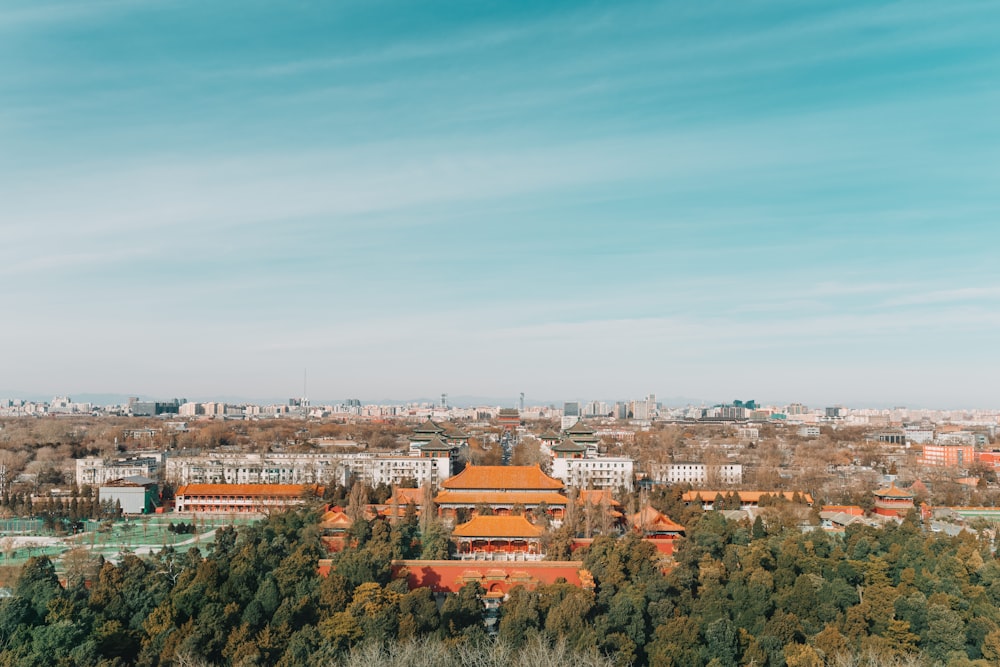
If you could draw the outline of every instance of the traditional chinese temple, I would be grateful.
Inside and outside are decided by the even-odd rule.
[[[881,516],[888,516],[902,518],[906,516],[910,510],[914,509],[914,494],[910,491],[898,488],[893,481],[889,487],[879,489],[873,492],[874,498],[874,513]]]
[[[458,546],[458,553],[461,558],[493,558],[499,556],[504,558],[519,557],[530,559],[541,559],[541,538],[544,532],[542,528],[532,524],[523,516],[476,516],[468,522],[455,527],[451,535]]]
[[[487,506],[497,515],[508,515],[515,506],[519,506],[530,512],[537,511],[541,505],[553,518],[562,519],[568,499],[562,494],[564,483],[547,475],[537,464],[532,466],[468,466],[460,473],[442,482],[442,489],[434,499],[441,517],[454,519],[461,508],[474,512],[478,506]]]
[[[651,506],[647,506],[629,517],[629,523],[635,531],[642,535],[645,541],[649,541],[655,545],[660,552],[669,555],[674,552],[674,543],[684,535],[685,528]]]

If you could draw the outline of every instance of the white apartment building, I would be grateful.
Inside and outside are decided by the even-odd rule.
[[[976,433],[965,431],[960,432],[942,433],[938,434],[934,440],[935,444],[944,445],[976,445]]]
[[[166,479],[178,485],[215,483],[244,484],[339,484],[347,486],[358,480],[374,486],[380,483],[397,484],[410,477],[420,484],[427,482],[435,485],[451,476],[453,463],[448,456],[428,457],[405,454],[339,453],[265,453],[211,452],[203,455],[170,457],[167,461],[165,475]]]
[[[435,487],[452,475],[452,459],[444,456],[432,457],[400,455],[396,456],[378,455],[367,453],[351,454],[342,460],[351,480],[359,480],[373,486],[380,484],[399,485],[405,480],[415,480],[419,486],[428,483]]]
[[[337,481],[336,470],[339,456],[324,454],[302,453],[270,453],[266,454],[239,452],[211,452],[206,454],[174,457],[168,460],[165,469],[165,479],[178,485],[185,484],[225,483],[234,484],[317,484]]]
[[[690,462],[673,462],[664,464],[654,464],[651,471],[653,479],[657,483],[702,485],[709,484],[734,485],[741,484],[743,476],[742,463],[728,463],[716,465]]]
[[[583,489],[615,489],[623,488],[631,492],[634,487],[634,460],[626,457],[564,458],[557,458],[552,459],[552,476],[563,481],[568,486],[573,486]]]
[[[100,457],[87,457],[76,460],[75,478],[77,486],[90,485],[101,485],[111,481],[132,477],[144,477],[156,480],[162,468],[164,456],[161,452],[144,452],[125,457],[104,458]]]
[[[907,428],[905,431],[907,441],[918,444],[923,444],[934,440],[934,429],[912,428]]]

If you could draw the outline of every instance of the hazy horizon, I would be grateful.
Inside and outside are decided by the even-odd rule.
[[[997,259],[1000,165],[998,5],[976,2],[800,2],[555,4],[344,3],[293,7],[260,2],[216,3],[53,2],[16,0],[0,8],[0,265],[3,280],[0,385],[38,396],[60,387],[134,389],[153,397],[301,394],[303,367],[313,396],[435,396],[443,392],[485,396],[640,396],[779,397],[812,405],[1000,406],[1000,385],[990,381],[1000,359],[1000,269]]]
[[[125,404],[129,398],[136,397],[145,401],[167,401],[175,399],[193,402],[221,402],[233,404],[255,404],[259,405],[286,404],[288,400],[302,398],[297,396],[223,394],[219,395],[163,395],[138,392],[130,394],[119,392],[70,392],[30,393],[0,390],[0,400],[7,399],[47,402],[56,397],[69,397],[73,402],[88,403],[98,406]],[[766,407],[785,407],[793,403],[800,403],[819,411],[827,407],[839,406],[851,409],[930,411],[1000,411],[1000,406],[960,404],[948,405],[905,405],[891,402],[861,403],[854,402],[814,403],[793,399],[758,398],[753,396],[714,398],[682,396],[657,396],[657,402],[666,408],[681,408],[689,406],[711,406],[730,403],[734,400],[755,400],[758,405]],[[404,397],[380,397],[347,395],[338,397],[308,397],[312,406],[333,405],[352,399],[360,400],[363,405],[384,405],[439,404],[439,394]],[[553,407],[561,409],[566,401],[578,401],[582,409],[590,401],[606,402],[611,408],[615,403],[644,399],[645,395],[636,394],[631,396],[608,397],[594,396],[575,396],[539,398],[525,397],[525,407]],[[518,407],[519,398],[482,395],[448,394],[448,407],[461,408],[491,406],[498,407]]]

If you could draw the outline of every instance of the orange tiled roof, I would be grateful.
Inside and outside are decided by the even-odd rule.
[[[846,505],[822,505],[822,511],[835,512],[848,514],[854,516],[864,516],[864,511],[860,506]]]
[[[406,517],[407,507],[406,505],[397,505],[395,515],[393,512],[393,505],[370,505],[369,507],[371,511],[375,513],[380,517],[401,519]],[[420,515],[421,511],[418,507],[416,511],[416,516]]]
[[[874,495],[886,497],[911,498],[915,495],[911,492],[906,490],[900,489],[892,482],[889,487],[880,489],[873,491]]]
[[[456,492],[447,490],[439,492],[435,498],[436,503],[442,505],[454,504],[463,505],[476,505],[480,503],[490,505],[511,505],[520,503],[526,506],[535,506],[543,502],[550,506],[565,506],[568,502],[565,497],[557,493],[549,492],[517,491],[505,492],[501,491],[493,492]]]
[[[580,490],[577,499],[578,504],[585,504],[589,501],[593,505],[600,505],[606,497],[609,505],[615,507],[621,504],[612,497],[612,493],[610,489],[600,489],[598,490]]]
[[[322,516],[320,524],[322,528],[349,528],[353,522],[351,520],[346,514],[340,511],[329,511]]]
[[[635,528],[648,531],[657,532],[684,532],[685,528],[651,506],[647,506],[629,518],[630,522]]]
[[[546,475],[537,464],[532,466],[478,466],[470,465],[460,473],[444,481],[441,486],[445,489],[454,490],[490,490],[499,489],[522,490],[563,490],[564,482]]]
[[[533,525],[522,516],[476,516],[470,521],[455,527],[452,534],[458,537],[485,537],[489,538],[500,537],[515,537],[536,538],[541,536],[544,532],[542,528]]]
[[[795,493],[791,491],[734,491],[739,497],[741,502],[748,503],[758,503],[761,497],[765,495],[771,496],[782,495],[788,500],[792,499]],[[700,497],[703,502],[712,502],[718,494],[725,498],[731,491],[703,490],[693,490],[684,493],[683,498],[684,502],[692,502]],[[799,496],[808,504],[813,504],[813,499],[810,494],[799,492]]]
[[[418,488],[406,488],[398,487],[391,498],[386,501],[386,505],[396,504],[403,505],[413,503],[419,507],[423,501],[422,490]]]
[[[273,497],[277,496],[296,497],[301,496],[304,490],[311,487],[307,485],[281,484],[189,484],[180,487],[176,492],[175,496],[202,496],[207,495],[234,496],[250,496]]]

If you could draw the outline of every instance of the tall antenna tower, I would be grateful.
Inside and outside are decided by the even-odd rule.
[[[302,406],[307,408],[309,404],[308,398],[307,385],[307,369],[303,369],[303,381]]]

